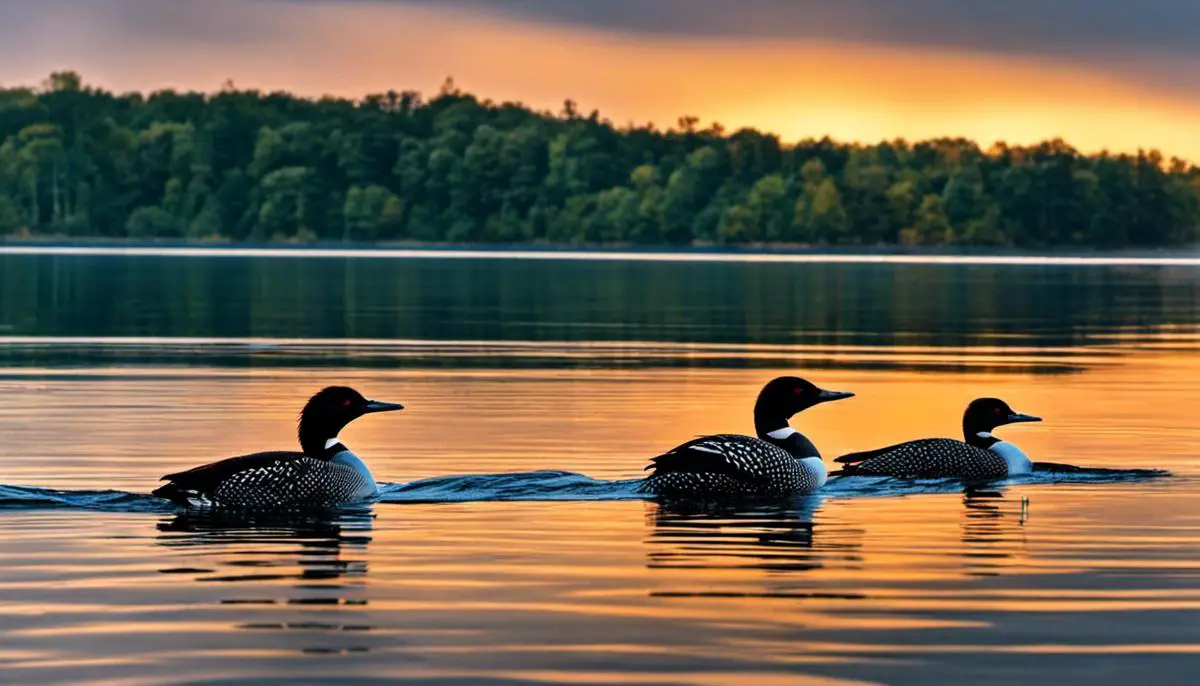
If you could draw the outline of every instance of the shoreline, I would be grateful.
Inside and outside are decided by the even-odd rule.
[[[966,248],[908,248],[901,246],[819,246],[773,245],[738,247],[716,246],[640,246],[618,245],[378,243],[241,243],[229,241],[168,241],[74,240],[50,238],[10,238],[0,238],[0,255],[167,257],[401,259],[511,259],[546,260],[700,262],[887,264],[923,264],[1093,266],[1177,266],[1200,267],[1200,247],[1110,251],[1098,249],[1049,249],[1042,251]]]

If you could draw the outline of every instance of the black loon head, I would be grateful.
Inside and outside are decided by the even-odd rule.
[[[998,427],[1014,423],[1031,422],[1041,422],[1041,418],[1016,412],[1005,401],[995,398],[979,398],[969,404],[963,415],[963,431],[967,443],[987,449],[999,440],[991,436],[991,431]]]
[[[755,404],[754,413],[756,431],[760,437],[774,431],[787,427],[791,417],[804,410],[822,403],[853,397],[854,393],[824,390],[806,380],[796,377],[780,377],[771,381],[762,389]]]
[[[403,406],[398,404],[369,400],[356,391],[348,387],[332,386],[320,391],[310,398],[301,412],[299,419],[299,438],[302,449],[309,456],[323,456],[327,440],[336,438],[339,432],[348,424],[363,415],[371,413],[401,410]]]

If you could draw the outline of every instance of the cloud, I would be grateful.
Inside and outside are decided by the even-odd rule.
[[[217,44],[253,41],[276,31],[273,23],[262,19],[266,5],[340,6],[389,5],[540,22],[636,35],[733,39],[784,39],[953,48],[1013,54],[1093,56],[1173,54],[1200,57],[1200,2],[1193,0],[236,0],[4,0],[0,1],[0,38],[18,38],[31,27],[71,24],[71,14],[96,20],[105,28],[140,40],[198,39]],[[7,52],[0,42],[0,56]]]
[[[435,6],[632,33],[739,38],[808,39],[975,49],[1009,53],[1046,54],[1094,54],[1112,50],[1123,52],[1170,52],[1200,55],[1200,2],[1188,0],[390,0],[400,4]],[[346,0],[287,0],[294,2],[337,2]]]

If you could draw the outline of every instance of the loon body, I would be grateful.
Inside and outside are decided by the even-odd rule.
[[[153,493],[183,506],[233,507],[263,509],[313,507],[329,507],[372,497],[378,494],[378,487],[365,463],[339,441],[337,435],[346,425],[365,414],[403,409],[401,405],[368,400],[351,388],[329,387],[314,395],[301,412],[299,424],[300,451],[273,451],[235,457],[162,477],[167,483]]]
[[[993,480],[1032,472],[1035,464],[1015,445],[997,438],[990,433],[999,426],[1024,422],[1039,422],[1040,418],[1015,412],[1004,401],[993,398],[981,398],[970,403],[963,416],[964,441],[940,438],[916,440],[876,450],[851,454],[835,459],[846,466],[837,475],[843,476],[860,475],[887,476],[902,478],[957,478],[982,481]]]
[[[811,492],[826,482],[827,474],[820,453],[812,442],[789,425],[792,415],[818,404],[851,397],[852,393],[822,390],[809,382],[795,377],[782,377],[769,382],[759,394],[754,410],[757,437],[729,434],[704,436],[685,443],[653,459],[646,469],[652,472],[643,485],[645,489],[658,495],[681,498],[703,498],[739,496],[769,496]]]

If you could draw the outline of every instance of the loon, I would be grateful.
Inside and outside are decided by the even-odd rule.
[[[971,401],[963,415],[964,442],[951,439],[937,438],[916,440],[876,450],[850,454],[837,458],[836,462],[846,465],[833,476],[867,475],[906,478],[956,478],[984,481],[1031,473],[1035,465],[1017,446],[993,436],[992,431],[999,426],[1017,423],[1042,421],[1039,417],[1015,412],[1002,400],[994,398],[982,398]]]
[[[797,413],[821,403],[853,397],[854,393],[823,390],[805,380],[794,377],[780,377],[769,382],[759,394],[754,409],[755,428],[758,438],[741,435],[725,434],[704,436],[685,443],[653,459],[646,469],[652,471],[642,488],[657,495],[678,498],[703,498],[725,496],[773,496],[814,491],[825,483],[827,474],[820,453],[812,442],[789,425],[789,419]]]
[[[235,457],[162,477],[168,483],[152,493],[186,507],[223,507],[268,509],[334,506],[378,495],[378,487],[365,463],[339,441],[337,435],[346,425],[365,414],[400,410],[404,407],[398,404],[368,400],[354,389],[332,386],[319,391],[307,403],[300,414],[298,433],[302,451],[273,451]]]

